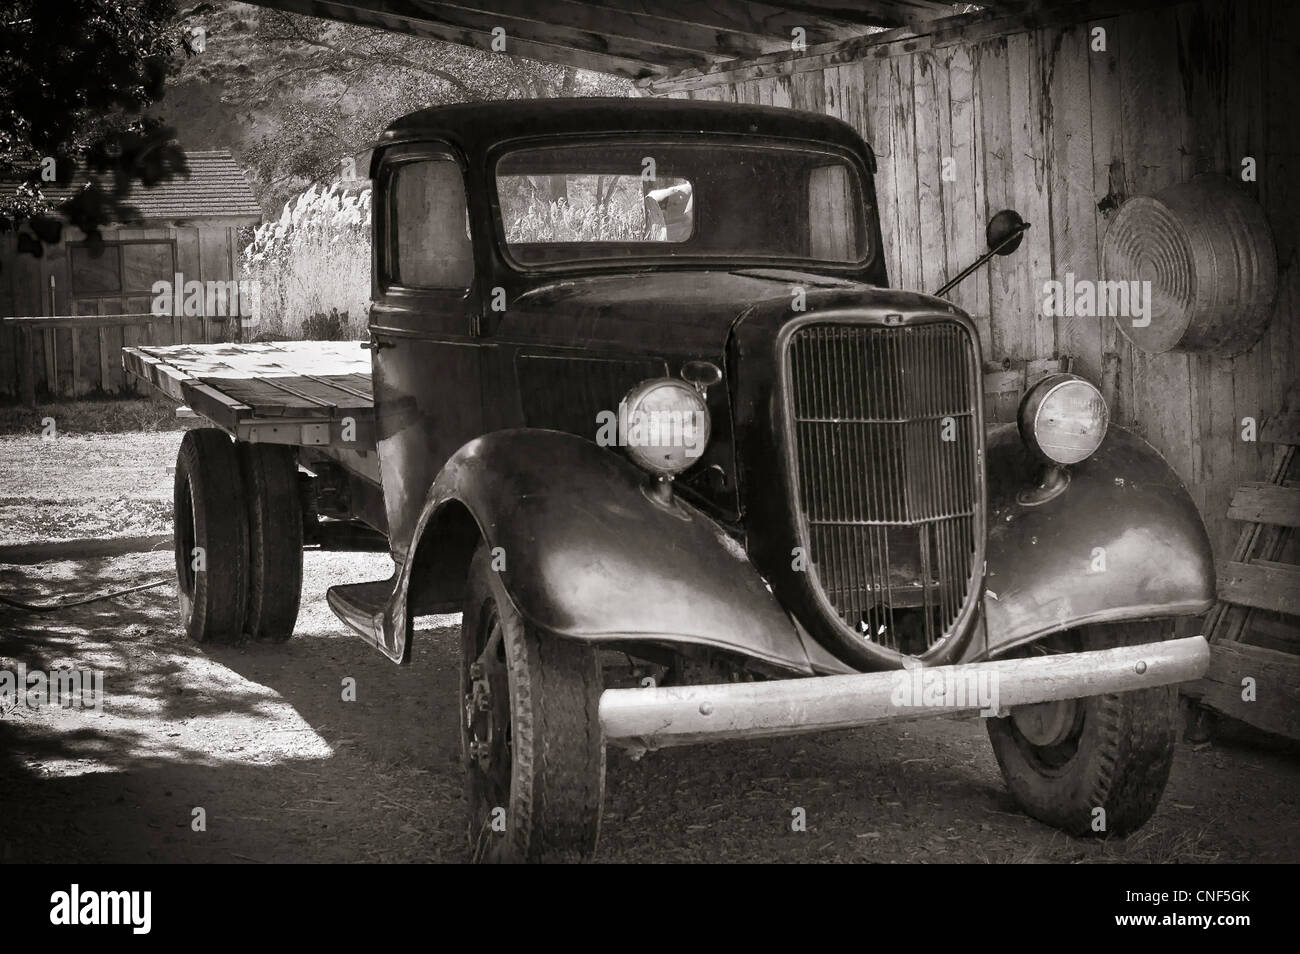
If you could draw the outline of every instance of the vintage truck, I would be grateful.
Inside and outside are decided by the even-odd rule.
[[[630,99],[453,105],[412,113],[389,126],[373,152],[373,296],[368,342],[195,345],[127,349],[126,367],[213,423],[184,435],[175,472],[175,537],[181,619],[195,641],[290,637],[298,609],[304,545],[388,549],[396,566],[392,578],[331,587],[327,600],[338,617],[395,663],[410,660],[415,617],[462,611],[460,711],[471,852],[480,861],[589,858],[600,830],[607,744],[642,752],[692,742],[755,738],[980,711],[1007,784],[1027,813],[1075,835],[1125,834],[1154,812],[1170,770],[1176,734],[1176,684],[1205,672],[1207,643],[1174,625],[1211,607],[1216,583],[1208,540],[1192,500],[1162,458],[1138,437],[1112,424],[1098,389],[1073,374],[1052,374],[1027,388],[1017,424],[984,424],[981,350],[973,320],[943,298],[888,288],[869,148],[850,126],[824,116],[758,106]],[[1009,210],[989,223],[991,251],[1011,252],[1026,226]]]

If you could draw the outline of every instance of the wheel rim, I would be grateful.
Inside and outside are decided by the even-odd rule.
[[[1073,730],[1078,703],[1076,699],[1050,702],[1014,707],[1010,714],[1016,729],[1027,742],[1036,748],[1048,748],[1059,745],[1069,739]]]
[[[1009,722],[1017,747],[1038,772],[1045,776],[1060,775],[1077,754],[1085,723],[1086,707],[1083,699],[1069,699],[1015,707],[1011,710]],[[1080,631],[1067,630],[1029,648],[1032,655],[1048,655],[1080,651],[1084,648]]]
[[[496,808],[508,811],[513,770],[513,741],[508,672],[505,657],[504,631],[495,607],[489,606],[482,617],[483,621],[475,640],[476,657],[466,653],[462,663],[462,716],[461,721],[462,753],[469,782],[469,832],[472,852],[476,860],[484,856],[495,834],[492,827]]]
[[[181,500],[174,515],[175,527],[174,532],[177,546],[178,594],[180,613],[184,624],[188,626],[193,610],[196,575],[193,564],[193,556],[197,536],[193,494],[191,482],[187,477],[183,484]]]
[[[1026,758],[1041,775],[1050,776],[1062,773],[1077,753],[1085,722],[1085,707],[1080,700],[1068,700],[1070,707],[1040,716],[1026,716],[1025,721],[1029,723],[1029,735],[1013,711],[1011,719],[1011,727],[1017,744]],[[1043,738],[1044,744],[1035,744],[1034,737]],[[1044,706],[1061,706],[1063,703],[1051,703]]]

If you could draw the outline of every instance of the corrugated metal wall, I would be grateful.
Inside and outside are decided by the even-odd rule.
[[[1279,407],[1300,366],[1300,274],[1296,253],[1300,206],[1300,136],[1295,119],[1300,90],[1298,10],[1290,0],[1206,0],[1080,24],[910,52],[885,46],[852,63],[682,92],[694,98],[766,104],[827,112],[854,124],[878,153],[877,188],[891,284],[930,292],[982,252],[988,215],[1012,206],[1034,225],[1020,250],[958,287],[951,298],[981,320],[986,357],[994,362],[1072,355],[1078,372],[1106,388],[1119,422],[1136,428],[1164,454],[1198,498],[1220,556],[1230,550],[1239,528],[1223,518],[1234,485],[1262,477],[1272,449],[1240,439],[1244,417],[1258,420]],[[1177,354],[1150,356],[1131,348],[1109,319],[1042,316],[1042,283],[1067,274],[1095,280],[1111,194],[1149,194],[1206,170],[1239,176],[1246,156],[1257,162],[1257,182],[1242,184],[1262,202],[1275,235],[1280,265],[1279,295],[1269,333],[1252,351],[1233,359]],[[1104,30],[1105,50],[1092,49],[1097,28]]]

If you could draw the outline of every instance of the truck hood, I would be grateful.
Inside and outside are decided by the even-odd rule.
[[[534,340],[602,350],[639,352],[662,348],[665,352],[723,358],[732,326],[739,319],[756,320],[774,329],[794,314],[796,290],[803,289],[804,311],[849,307],[860,308],[877,314],[953,311],[948,302],[915,293],[885,289],[861,282],[797,270],[750,268],[739,270],[667,270],[558,280],[531,290],[514,300],[506,318],[514,331]]]
[[[501,318],[502,338],[519,344],[511,363],[517,382],[523,426],[548,428],[590,437],[599,412],[615,407],[628,390],[648,378],[677,375],[686,360],[710,360],[724,369],[726,385],[708,390],[707,397],[714,435],[701,460],[683,475],[678,485],[717,517],[734,522],[741,517],[739,441],[761,444],[760,455],[772,454],[771,397],[777,367],[772,353],[782,325],[801,315],[849,311],[867,321],[956,311],[949,303],[927,296],[881,288],[866,283],[801,271],[749,268],[733,270],[666,270],[560,280],[519,295]]]

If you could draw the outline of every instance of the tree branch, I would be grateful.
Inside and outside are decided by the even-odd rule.
[[[422,64],[396,53],[371,53],[352,48],[341,47],[323,38],[314,38],[305,34],[295,20],[289,20],[288,25],[300,41],[312,46],[330,51],[345,58],[359,59],[382,65],[396,65],[434,77],[447,83],[460,93],[465,99],[476,100],[481,98],[480,94],[450,72],[439,68]]]

